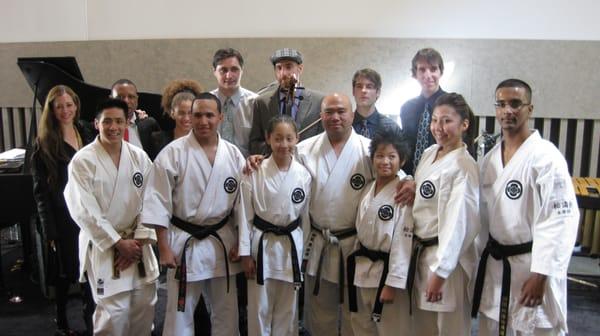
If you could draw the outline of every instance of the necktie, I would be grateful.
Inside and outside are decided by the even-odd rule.
[[[128,126],[126,126],[124,132],[124,140],[128,142],[129,142],[129,131]]]
[[[416,170],[416,168],[425,149],[426,149],[430,146],[429,139],[429,133],[431,113],[429,104],[425,104],[425,107],[420,120],[418,127],[415,148],[413,163]]]
[[[368,126],[367,119],[363,119],[362,122],[362,126],[360,134],[365,137],[367,138],[371,138],[370,136],[370,132]]]
[[[223,108],[223,120],[220,128],[221,132],[221,137],[230,142],[233,142],[233,118],[234,108],[232,99],[229,97],[224,101]]]
[[[288,102],[287,98],[284,96],[280,101],[281,110],[281,114],[289,115],[292,119],[296,120],[297,109],[296,102],[297,97],[295,97]]]

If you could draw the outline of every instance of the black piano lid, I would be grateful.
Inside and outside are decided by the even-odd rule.
[[[71,56],[65,56],[61,57],[26,57],[18,58],[18,64],[23,63],[29,63],[33,62],[36,63],[43,62],[55,65],[56,66],[73,77],[82,81],[84,81],[83,76],[77,63],[75,57]]]

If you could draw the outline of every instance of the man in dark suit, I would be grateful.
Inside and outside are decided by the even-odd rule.
[[[138,93],[136,85],[131,81],[127,79],[119,79],[112,85],[110,97],[122,100],[127,103],[128,109],[128,126],[125,131],[124,139],[134,145],[143,149],[153,161],[159,150],[154,148],[152,137],[153,132],[161,131],[160,127],[157,121],[151,117],[147,117],[145,112],[137,109],[138,105]]]
[[[382,85],[381,76],[373,69],[366,68],[356,71],[352,80],[353,94],[356,104],[356,109],[352,126],[356,132],[366,137],[371,139],[378,133],[384,131],[393,133],[398,138],[402,137],[402,132],[399,126],[395,121],[379,112],[375,105],[380,95]]]
[[[423,152],[426,148],[435,143],[429,127],[431,118],[432,108],[437,98],[446,92],[440,88],[439,81],[443,73],[444,67],[443,60],[439,52],[430,48],[426,48],[418,51],[412,60],[412,75],[419,83],[421,87],[421,94],[405,103],[401,108],[400,116],[402,125],[402,130],[407,138],[411,147],[412,156],[406,163],[403,169],[407,174],[413,174]]]
[[[250,141],[249,148],[251,154],[266,154],[271,151],[265,143],[265,133],[270,119],[281,114],[288,114],[296,121],[300,135],[300,141],[323,132],[322,124],[318,122],[323,94],[300,86],[300,79],[303,69],[303,59],[301,53],[293,49],[285,48],[276,51],[271,58],[278,84],[264,91],[255,98],[253,106],[253,121],[250,133]]]

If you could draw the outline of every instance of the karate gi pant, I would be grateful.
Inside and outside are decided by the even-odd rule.
[[[516,331],[511,328],[509,324],[506,335],[509,336],[562,336],[567,334],[555,328],[535,328],[532,333],[528,333]],[[479,336],[494,336],[498,335],[499,326],[498,322],[485,316],[484,314],[480,313],[479,316]]]
[[[408,311],[409,310],[408,293],[404,290],[396,289],[393,303],[387,303],[383,305],[383,309],[380,322],[374,322],[372,319],[372,311],[376,300],[377,288],[363,288],[357,287],[357,312],[351,312],[351,323],[354,335],[367,336],[371,335],[376,336],[392,335],[396,336],[407,335],[413,335],[412,329],[411,318]]]
[[[458,282],[462,282],[464,285],[463,295],[457,295],[456,309],[451,312],[441,312],[424,310],[417,307],[413,304],[413,321],[414,331],[416,335],[421,335],[425,336],[432,335],[446,336],[465,335],[471,335],[471,309],[472,305],[468,298],[467,289],[468,279],[465,272],[458,266],[456,271],[449,276],[459,277]],[[412,295],[426,295],[422,292],[417,292]]]
[[[305,313],[306,327],[311,335],[338,335],[338,329],[342,336],[354,336],[352,329],[348,301],[347,288],[344,288],[344,302],[341,306],[339,303],[338,284],[321,279],[319,294],[313,296],[313,290],[316,278],[307,274],[305,284]]]
[[[194,312],[201,295],[203,297],[210,315],[211,327],[211,332],[213,336],[235,336],[239,335],[237,296],[235,275],[230,275],[230,283],[229,292],[227,292],[227,281],[226,277],[220,277],[198,281],[188,282],[187,285],[185,301],[185,311],[181,312],[177,311],[179,283],[174,277],[175,270],[169,269],[167,276],[167,296],[166,313],[163,331],[163,336],[194,336]]]
[[[275,336],[298,335],[298,291],[294,290],[293,283],[283,281],[274,279],[264,279],[264,285],[258,285],[255,279],[248,279],[248,336],[266,336],[271,335]]]
[[[149,335],[151,334],[154,317],[154,309],[157,299],[157,286],[155,281],[141,286],[132,290],[119,293],[109,297],[97,298],[95,287],[93,292],[96,308],[93,315],[93,321],[94,335]]]

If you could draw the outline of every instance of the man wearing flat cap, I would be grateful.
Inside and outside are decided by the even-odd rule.
[[[321,93],[302,87],[300,79],[303,69],[303,58],[301,53],[294,49],[286,48],[276,51],[271,57],[271,62],[274,67],[275,76],[278,84],[265,90],[254,100],[252,128],[250,132],[250,141],[249,148],[251,154],[267,154],[271,151],[265,143],[265,133],[269,120],[275,116],[283,114],[287,114],[296,121],[301,140],[317,135],[323,131],[321,123],[319,122],[320,108],[323,97]]]

